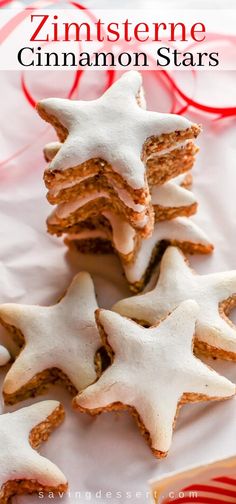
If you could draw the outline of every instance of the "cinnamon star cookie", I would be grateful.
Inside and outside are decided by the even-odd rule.
[[[230,360],[236,360],[236,328],[227,316],[236,304],[236,271],[227,271],[204,275],[198,275],[190,268],[186,259],[180,250],[174,247],[169,247],[163,256],[160,267],[160,274],[155,288],[150,292],[122,300],[114,305],[112,309],[123,315],[134,319],[143,323],[152,325],[157,323],[183,301],[189,298],[193,299],[201,306],[197,319],[196,328],[195,349],[208,355]]]
[[[36,107],[40,116],[54,127],[62,144],[60,149],[53,158],[45,172],[45,182],[48,189],[58,192],[57,202],[70,201],[84,194],[84,184],[92,193],[98,186],[99,192],[108,195],[121,212],[125,209],[131,225],[136,228],[143,229],[143,234],[147,236],[151,233],[153,225],[152,213],[150,209],[150,196],[148,184],[161,184],[192,167],[197,149],[192,140],[199,135],[200,127],[179,115],[158,113],[146,110],[143,95],[141,74],[132,70],[124,74],[100,98],[89,101],[80,101],[56,98],[48,98],[40,101]],[[94,183],[88,178],[98,176]],[[118,200],[114,200],[114,190]],[[60,201],[60,191],[64,200]]]
[[[16,495],[20,495],[24,493],[30,494],[42,491],[57,494],[66,492],[67,488],[67,480],[59,468],[36,451],[42,442],[47,440],[52,431],[61,424],[64,418],[64,410],[58,401],[44,401],[11,413],[0,415],[0,504],[7,504],[12,502],[11,498]]]
[[[218,400],[230,397],[235,394],[235,385],[211,369],[193,355],[193,336],[199,309],[195,301],[188,300],[184,302],[170,315],[157,326],[144,328],[135,322],[116,313],[106,310],[98,310],[97,319],[102,339],[113,360],[112,364],[102,375],[98,381],[76,396],[73,402],[75,408],[93,415],[106,411],[122,409],[130,409],[137,421],[142,433],[147,440],[155,456],[160,457],[166,456],[171,444],[173,427],[179,409],[184,403],[213,400]]]
[[[98,306],[96,301],[93,282],[89,274],[81,271],[74,279],[65,295],[57,305],[45,307],[40,306],[9,304],[0,305],[0,320],[13,334],[23,346],[22,350],[6,376],[3,386],[4,399],[7,404],[13,404],[28,397],[33,397],[43,391],[45,386],[59,381],[64,383],[73,394],[82,389],[95,381],[97,377],[94,361],[96,352],[101,345],[94,313]]]

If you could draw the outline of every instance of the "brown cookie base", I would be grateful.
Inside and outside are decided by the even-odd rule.
[[[198,149],[191,141],[186,146],[180,149],[177,148],[169,153],[162,156],[154,156],[147,160],[147,174],[149,186],[160,185],[177,176],[190,170],[193,166]]]
[[[18,389],[13,393],[10,394],[5,391],[3,385],[3,395],[4,401],[6,405],[14,405],[18,403],[27,399],[37,397],[46,393],[50,386],[55,385],[61,385],[67,389],[72,396],[76,396],[77,390],[66,375],[58,368],[50,368],[38,373],[29,381],[25,385]]]
[[[37,481],[21,479],[22,480],[9,480],[0,488],[0,504],[11,504],[13,496],[25,494],[30,494],[42,492],[47,493],[52,492],[56,495],[57,494],[66,492],[68,488],[67,484],[56,487],[47,487],[43,486]],[[65,415],[64,407],[61,405],[53,411],[51,415],[38,425],[32,429],[29,439],[32,448],[38,449],[42,442],[47,441],[47,440],[54,429],[58,427],[63,422]]]
[[[111,243],[108,239],[99,238],[95,238],[87,239],[89,238],[79,240],[75,239],[76,240],[71,240],[70,238],[66,237],[64,241],[65,243],[69,248],[77,250],[79,253],[86,254],[92,254],[96,255],[111,254],[115,252]]]
[[[196,213],[197,212],[198,204],[194,203],[187,206],[177,207],[168,208],[160,206],[161,205],[153,205],[154,212],[155,216],[155,222],[167,220],[171,220],[177,217],[183,216],[188,217]]]
[[[124,219],[143,237],[148,237],[152,232],[154,224],[154,213],[151,205],[143,212],[139,213],[130,208],[125,207],[120,200],[115,199],[111,200],[105,197],[99,197],[87,203],[70,214],[66,217],[60,217],[53,212],[47,219],[47,226],[49,234],[55,234],[59,236],[62,234],[67,232],[67,228],[70,228],[86,220],[95,218],[103,212],[106,211],[110,211],[120,216]],[[142,222],[144,218],[148,220],[143,225]]]
[[[195,355],[200,356],[210,357],[214,359],[218,359],[230,361],[236,361],[236,353],[223,350],[224,349],[217,348],[205,342],[200,341],[197,339],[195,339],[194,346]]]

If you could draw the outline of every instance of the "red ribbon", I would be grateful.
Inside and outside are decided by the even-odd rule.
[[[211,106],[200,102],[195,99],[182,90],[173,76],[166,70],[153,71],[156,80],[160,80],[165,87],[166,91],[172,99],[172,103],[170,113],[174,112],[180,115],[185,114],[189,107],[201,113],[215,115],[220,119],[236,116],[236,106],[227,107],[215,106]],[[0,42],[4,40],[25,18],[32,10],[49,5],[58,3],[59,0],[36,0],[11,19],[0,31]],[[26,99],[30,106],[35,107],[37,100],[34,98],[27,85],[24,73],[22,73],[21,80],[21,85],[22,91]],[[72,85],[66,96],[70,100],[78,90],[84,70],[76,70]],[[226,41],[231,44],[236,45],[236,37],[216,34],[211,34],[207,37],[209,41],[221,42]],[[116,77],[117,71],[112,69],[106,71],[107,77],[104,88],[104,93],[114,81]],[[68,3],[79,10],[85,10],[92,21],[96,21],[95,15],[82,4],[68,0]],[[9,158],[1,163],[0,166],[4,165],[19,155],[33,144],[32,143],[19,150]],[[0,8],[5,6],[12,2],[12,0],[0,0]],[[196,82],[196,71],[192,70],[193,77]],[[186,50],[193,48],[195,44],[191,44]]]

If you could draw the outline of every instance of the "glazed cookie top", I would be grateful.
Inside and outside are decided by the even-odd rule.
[[[54,117],[68,131],[68,135],[60,150],[52,160],[49,166],[50,170],[63,170],[77,166],[92,158],[101,158],[110,164],[117,173],[134,189],[140,189],[145,187],[145,167],[141,160],[141,156],[143,145],[147,138],[177,131],[189,129],[193,125],[190,121],[178,115],[160,113],[148,111],[138,105],[137,98],[142,85],[142,79],[141,74],[135,71],[124,73],[100,98],[90,101],[74,101],[58,98],[50,98],[40,101],[38,105],[38,111],[43,110],[50,120]]]
[[[0,366],[3,366],[8,363],[10,359],[10,355],[7,349],[1,345],[0,346]]]
[[[182,252],[177,248],[173,247],[169,247],[166,251],[162,259],[160,267],[160,274],[155,288],[150,292],[122,300],[115,304],[113,309],[123,315],[152,324],[156,324],[161,318],[166,316],[171,311],[181,302],[189,298],[194,299],[200,307],[196,327],[196,337],[214,347],[222,349],[226,351],[236,352],[236,327],[219,313],[219,304],[225,300],[232,300],[231,307],[235,301],[236,285],[236,271],[229,271],[205,275],[197,275],[189,266]]]
[[[196,198],[193,193],[193,192],[181,186],[182,181],[182,177],[176,177],[175,179],[171,180],[160,186],[154,186],[151,190],[151,201],[154,206],[156,205],[169,208],[173,208],[192,205],[192,204],[197,203]]]
[[[194,356],[192,350],[194,329],[199,309],[196,302],[189,300],[184,302],[169,316],[156,327],[144,328],[136,323],[111,311],[99,310],[99,322],[105,334],[108,343],[114,351],[114,362],[102,375],[100,379],[77,396],[74,405],[87,410],[105,409],[115,403],[119,402],[135,408],[139,415],[141,420],[151,437],[152,448],[165,453],[169,450],[171,444],[173,425],[178,404],[183,394],[187,393],[203,395],[208,398],[220,398],[232,396],[235,392],[235,386],[227,379],[219,375]]]
[[[126,254],[133,253],[134,251],[136,239],[136,232],[129,224],[129,223],[122,219],[114,213],[107,211],[102,213],[110,223],[112,230],[113,242],[116,250],[122,254]]]
[[[13,394],[33,378],[36,374],[52,368],[57,368],[64,372],[76,389],[80,390],[93,382],[97,378],[94,363],[94,356],[101,344],[95,319],[94,312],[98,308],[95,295],[93,282],[89,274],[81,271],[73,280],[66,294],[58,304],[48,307],[27,305],[5,304],[0,306],[0,317],[5,323],[20,329],[25,339],[25,346],[12,366],[5,379],[3,390],[7,394]]]
[[[187,242],[191,244],[201,244],[207,247],[212,247],[205,233],[191,219],[184,217],[178,217],[172,220],[168,220],[155,223],[153,233],[150,238],[143,240],[133,262],[124,266],[126,277],[130,283],[134,283],[140,281],[145,273],[150,263],[154,249],[162,240],[178,242]]]
[[[29,442],[29,436],[32,429],[48,419],[60,404],[59,402],[50,400],[37,403],[33,405],[11,413],[0,415],[0,444],[1,448],[0,457],[0,491],[3,484],[11,480],[23,480],[25,479],[35,481],[40,485],[51,487],[57,487],[60,485],[64,485],[68,482],[59,468],[32,448]]]

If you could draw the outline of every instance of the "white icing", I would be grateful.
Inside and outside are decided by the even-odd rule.
[[[172,208],[179,207],[188,206],[196,203],[196,198],[192,192],[182,187],[176,183],[175,179],[166,183],[161,186],[154,186],[151,191],[151,198],[152,204],[164,207],[168,207]]]
[[[171,241],[199,243],[209,245],[209,242],[205,233],[192,221],[188,218],[184,217],[179,217],[172,220],[159,222],[155,223],[153,233],[150,238],[142,240],[141,246],[137,252],[134,262],[124,265],[125,274],[130,283],[134,283],[141,280],[150,262],[153,250],[156,245],[163,240]]]
[[[95,295],[93,282],[89,274],[81,271],[73,280],[66,294],[58,304],[48,307],[27,305],[7,304],[0,305],[0,316],[2,320],[20,329],[25,339],[25,346],[12,366],[5,379],[3,390],[7,394],[14,394],[37,374],[51,368],[58,368],[65,373],[77,390],[81,390],[96,379],[96,374],[94,364],[94,356],[101,344],[95,320],[94,312],[98,308]]]
[[[118,252],[122,254],[127,255],[133,252],[134,250],[136,233],[134,229],[125,221],[115,214],[110,212],[103,212],[103,214],[108,220],[112,228],[113,241],[114,245]]]
[[[47,144],[45,146],[43,150],[46,160],[51,161],[53,161],[52,160],[60,149],[62,144],[62,143],[58,141],[54,141]]]
[[[236,294],[236,271],[229,271],[205,275],[198,275],[193,272],[187,264],[183,255],[178,248],[173,247],[169,247],[166,251],[162,259],[160,269],[160,275],[155,288],[152,291],[145,294],[132,297],[118,302],[112,309],[126,316],[140,320],[144,320],[154,325],[158,320],[165,316],[183,301],[189,298],[193,299],[199,304],[200,308],[196,326],[196,338],[217,348],[236,353],[236,328],[228,323],[220,316],[219,309],[219,303]]]
[[[0,490],[5,482],[12,480],[30,480],[37,481],[39,485],[50,487],[57,487],[60,485],[66,485],[67,481],[65,477],[59,468],[31,447],[29,441],[29,435],[33,428],[43,422],[53,413],[60,403],[56,401],[48,400],[31,405],[14,412],[0,415],[0,444],[1,448],[0,457]]]
[[[153,153],[148,156],[147,155],[146,161],[150,160],[151,159],[161,157],[165,155],[170,153],[175,150],[180,150],[185,147],[188,143],[191,143],[191,141],[187,139],[187,140],[182,141],[170,146],[170,147],[161,150]]]
[[[81,196],[75,200],[67,203],[62,203],[57,206],[53,212],[50,218],[50,223],[53,223],[54,217],[55,217],[57,221],[57,218],[62,219],[67,218],[68,216],[76,211],[88,203],[96,199],[102,198],[104,197],[110,199],[109,195],[107,192],[103,191],[99,192],[98,191],[94,191],[90,193],[89,193],[85,196]]]
[[[57,196],[60,191],[64,189],[68,189],[75,186],[77,184],[86,180],[87,179],[91,178],[91,174],[81,177],[78,177],[72,181],[62,182],[57,182],[48,192],[48,194],[55,197],[56,196]]]
[[[116,172],[120,174],[133,189],[138,189],[146,187],[145,176],[145,167],[140,158],[143,145],[146,139],[151,136],[158,136],[164,133],[170,133],[176,130],[184,130],[191,127],[192,123],[181,116],[172,114],[166,114],[148,111],[138,105],[136,97],[142,83],[141,73],[132,71],[126,73],[118,80],[98,99],[90,101],[74,101],[58,98],[49,98],[41,101],[40,104],[47,113],[55,117],[69,132],[67,137],[61,148],[49,165],[51,170],[63,170],[77,166],[90,159],[99,157],[108,162]]]
[[[123,188],[118,187],[115,183],[116,182],[112,181],[112,185],[117,193],[119,197],[119,199],[125,203],[125,205],[137,212],[140,213],[144,211],[145,211],[145,206],[140,204],[134,203],[128,191]]]
[[[7,349],[1,345],[0,346],[0,366],[4,366],[10,359],[10,355]]]
[[[99,380],[77,396],[75,404],[87,409],[103,408],[113,403],[118,402],[134,407],[139,414],[151,438],[153,448],[165,452],[169,450],[171,443],[173,426],[179,401],[184,393],[202,394],[210,398],[224,398],[232,396],[235,392],[235,385],[225,378],[219,375],[193,355],[192,343],[195,325],[199,310],[196,302],[189,300],[183,303],[165,320],[156,327],[146,329],[132,321],[113,312],[105,310],[100,311],[99,319],[107,336],[108,341],[114,352],[114,362],[102,375]]]
[[[94,229],[85,229],[87,230],[82,230],[76,233],[72,233],[67,235],[67,240],[70,241],[78,240],[91,239],[101,238],[106,239],[110,239],[109,232],[108,230]]]
[[[171,180],[174,182],[178,185],[180,186],[185,182],[186,176],[188,176],[189,173],[187,171],[187,173],[185,172],[180,174]]]

